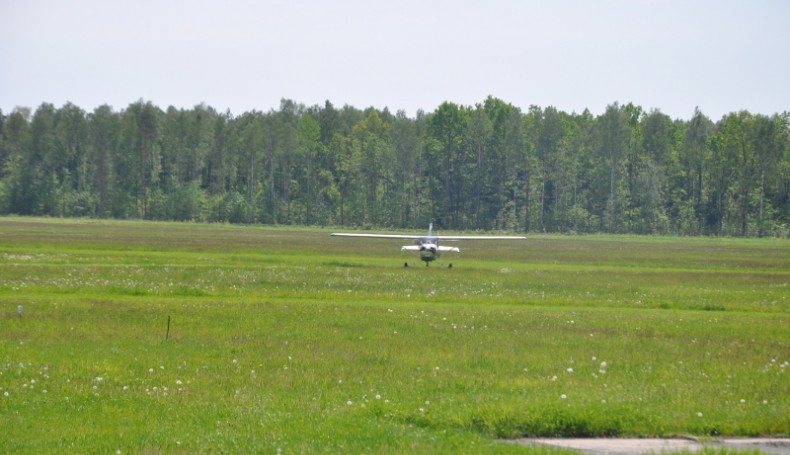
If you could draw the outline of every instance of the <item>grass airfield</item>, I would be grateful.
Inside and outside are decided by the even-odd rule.
[[[399,253],[401,240],[331,238],[329,230],[0,217],[0,453],[194,453],[415,452],[557,453],[557,449],[512,445],[499,439],[523,437],[787,436],[790,432],[790,244],[789,240],[602,236],[536,236],[522,242],[460,242],[462,254],[448,257],[454,268],[421,266],[414,256]]]

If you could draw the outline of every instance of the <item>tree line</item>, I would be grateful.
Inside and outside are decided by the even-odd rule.
[[[714,122],[697,109],[690,120],[674,120],[657,110],[646,111],[637,105],[613,103],[598,117],[586,110],[580,114],[533,106],[525,111],[492,96],[473,107],[446,102],[430,113],[420,111],[413,117],[383,109],[303,105],[287,99],[270,112],[251,111],[237,116],[201,104],[191,109],[162,108],[141,100],[117,112],[105,104],[89,113],[70,103],[58,108],[45,102],[36,109],[18,108],[6,115],[0,111],[0,214],[332,226],[423,228],[431,221],[440,229],[548,232],[758,236],[788,236],[790,231],[790,113],[767,116],[743,111],[729,114]]]

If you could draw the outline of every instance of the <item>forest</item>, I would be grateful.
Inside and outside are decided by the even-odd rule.
[[[690,120],[672,119],[655,108],[647,111],[637,105],[612,103],[597,117],[586,110],[580,114],[532,106],[525,111],[498,98],[490,97],[472,107],[445,102],[429,113],[420,111],[413,117],[386,109],[304,105],[285,99],[276,110],[233,115],[202,104],[190,109],[162,108],[140,99],[118,112],[106,104],[89,113],[70,102],[58,108],[48,103],[0,114],[0,214],[241,223],[254,224],[424,229],[431,221],[442,230],[495,230],[562,233],[604,233],[790,237],[790,113],[755,114],[745,111],[731,113],[714,122],[697,109]]]

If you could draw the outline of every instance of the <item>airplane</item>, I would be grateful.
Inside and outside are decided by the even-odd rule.
[[[522,236],[456,236],[452,235],[444,236],[433,235],[433,224],[429,223],[428,236],[414,235],[385,234],[345,233],[332,233],[331,236],[398,239],[415,240],[415,245],[407,245],[401,247],[401,251],[410,251],[418,253],[420,260],[424,261],[427,268],[430,263],[440,258],[443,253],[450,252],[460,253],[459,247],[443,246],[439,245],[440,240],[452,241],[465,240],[523,240],[528,237]],[[408,268],[408,262],[403,265]],[[450,269],[453,264],[449,264]]]

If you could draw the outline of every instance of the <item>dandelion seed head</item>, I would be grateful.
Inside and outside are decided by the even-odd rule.
[[[350,400],[349,399],[346,403],[347,406],[352,406],[353,404],[354,403]]]
[[[560,398],[564,400],[565,399],[567,399],[567,395],[565,394],[561,394]]]

